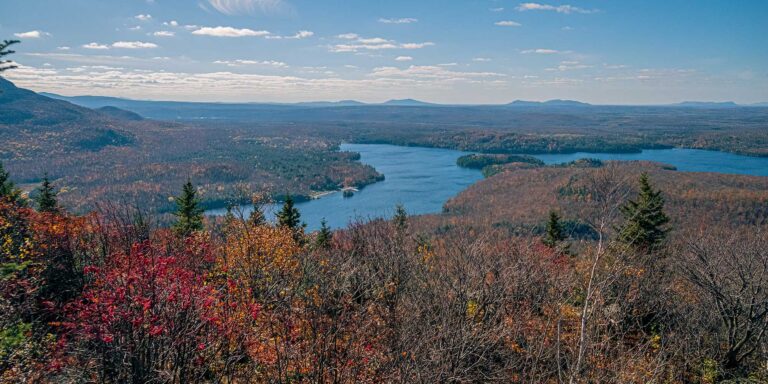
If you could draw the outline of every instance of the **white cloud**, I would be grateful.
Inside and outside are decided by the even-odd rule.
[[[300,39],[312,37],[314,34],[314,32],[305,30],[302,30],[298,32],[291,38],[298,39]]]
[[[351,41],[335,45],[328,48],[332,52],[348,52],[373,51],[395,49],[402,49],[413,50],[435,45],[433,42],[413,43],[399,43],[393,40],[390,40],[378,37],[370,38],[363,38],[356,34],[351,33],[347,34],[339,35],[337,37],[344,40],[351,40]]]
[[[152,16],[148,14],[140,14],[135,16],[135,19],[142,21],[148,21],[152,19]]]
[[[225,65],[231,67],[236,67],[252,65],[269,66],[280,68],[285,68],[289,66],[286,63],[278,61],[270,60],[265,61],[247,60],[237,59],[239,60],[220,60],[214,61],[214,64],[220,64]]]
[[[118,56],[114,55],[77,54],[73,53],[26,53],[25,55],[46,59],[92,65],[105,65],[114,66],[118,65],[123,66],[152,63],[154,61],[168,59],[166,58],[145,58],[123,55]],[[105,44],[102,49],[110,49]],[[176,60],[183,60],[180,57]]]
[[[198,35],[221,37],[245,37],[254,36],[261,37],[270,35],[270,32],[262,30],[257,31],[245,28],[241,29],[230,27],[217,26],[219,27],[204,27],[194,30],[191,34]]]
[[[518,22],[506,20],[507,21],[499,21],[494,24],[498,26],[513,27],[519,27],[523,25],[519,23]]]
[[[381,18],[378,20],[380,23],[391,24],[407,24],[414,23],[418,22],[418,19],[412,18]]]
[[[127,28],[130,30],[133,31],[137,31],[142,29],[142,27],[137,25],[137,26]]]
[[[67,51],[71,49],[69,46],[61,46],[57,47],[58,50]]]
[[[474,79],[479,79],[501,77],[507,76],[499,73],[487,72],[467,72],[455,71],[439,66],[420,66],[412,65],[405,69],[401,69],[396,67],[382,67],[374,68],[373,72],[368,75],[372,77],[391,78],[403,78],[424,79],[444,81],[466,81]]]
[[[492,12],[500,12],[504,11],[504,8],[503,7],[500,7],[496,8],[490,8],[489,10]]]
[[[555,54],[562,53],[564,52],[552,49],[547,49],[540,48],[536,49],[530,49],[521,51],[521,53],[525,54],[529,54],[533,53],[538,54]]]
[[[82,48],[88,49],[101,50],[106,50],[110,48],[106,45],[100,44],[93,42],[81,46],[83,47]]]
[[[523,3],[515,8],[519,11],[552,11],[565,14],[578,13],[586,14],[599,12],[597,10],[590,10],[572,6],[570,5],[563,5],[555,6],[546,4],[534,3]]]
[[[50,34],[42,31],[36,30],[31,31],[18,33],[14,33],[14,36],[18,38],[35,39],[41,38],[45,36],[50,36]]]
[[[147,42],[133,41],[119,41],[112,44],[112,48],[135,49],[150,49],[159,47],[156,44]]]
[[[314,36],[314,32],[310,31],[302,30],[291,36],[290,36],[268,35],[264,37],[267,39],[303,39],[308,38]]]
[[[413,57],[409,56],[399,56],[394,59],[397,61],[412,61],[413,59]]]
[[[285,2],[281,0],[208,0],[209,4],[218,11],[224,14],[231,15],[248,14],[252,14],[256,12],[271,13],[280,11],[286,8]]]
[[[424,42],[422,43],[405,43],[400,45],[401,48],[406,49],[419,49],[430,46],[436,45],[432,42]]]
[[[551,71],[563,71],[578,70],[591,68],[594,66],[582,64],[578,61],[561,61],[560,65],[554,68],[548,68],[544,70]]]
[[[477,62],[488,62],[493,61],[490,58],[478,57],[474,58],[473,57],[472,61]]]
[[[164,22],[163,21],[163,25],[168,26],[176,27],[180,25],[179,24],[177,21],[173,20],[172,21]]]
[[[175,32],[169,31],[157,31],[153,33],[154,36],[159,37],[171,37],[175,36]]]

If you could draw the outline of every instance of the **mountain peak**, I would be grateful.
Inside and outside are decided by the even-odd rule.
[[[408,98],[409,99],[394,99],[386,101],[381,105],[396,106],[432,106],[436,104],[434,104]]]

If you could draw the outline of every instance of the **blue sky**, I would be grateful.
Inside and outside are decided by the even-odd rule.
[[[5,76],[28,89],[74,95],[90,94],[164,100],[284,102],[353,99],[375,103],[394,98],[412,98],[445,103],[505,103],[516,99],[537,100],[564,98],[604,104],[651,104],[694,100],[733,101],[744,103],[768,101],[768,1],[758,0],[682,0],[526,2],[501,0],[119,0],[3,0],[0,4],[0,38],[17,38],[23,41],[13,58],[21,67]]]

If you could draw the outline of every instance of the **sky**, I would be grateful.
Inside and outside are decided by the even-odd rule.
[[[20,67],[3,75],[21,87],[67,95],[98,95],[159,100],[244,102],[288,102],[353,99],[368,102],[413,98],[432,102],[463,104],[496,104],[518,100],[570,99],[602,104],[657,104],[692,101],[768,102],[768,0],[575,0],[531,2],[491,0],[1,0],[0,39],[21,39],[12,58]]]

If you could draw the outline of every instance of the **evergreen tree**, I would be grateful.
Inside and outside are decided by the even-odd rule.
[[[619,241],[627,245],[641,249],[652,249],[661,245],[664,241],[669,230],[666,226],[670,220],[663,210],[665,202],[660,191],[655,191],[651,185],[647,174],[643,173],[640,178],[640,191],[636,201],[631,200],[621,208],[625,222],[619,230]]]
[[[203,210],[199,205],[199,201],[197,197],[197,191],[189,179],[183,187],[182,195],[176,198],[177,210],[175,214],[179,220],[172,226],[178,235],[183,236],[188,236],[194,232],[199,231],[203,229]]]
[[[260,226],[266,224],[267,220],[265,215],[260,206],[254,203],[253,209],[249,215],[248,222],[249,220],[250,225],[255,226]]]
[[[303,227],[300,221],[300,214],[297,208],[295,208],[293,198],[287,194],[281,211],[277,213],[278,226],[289,228],[295,230]]]
[[[291,196],[287,194],[283,207],[280,212],[277,213],[278,226],[290,229],[292,231],[294,240],[299,244],[304,244],[304,229],[307,225],[305,223],[301,223],[299,210],[294,206],[294,202]]]
[[[58,211],[58,205],[56,197],[57,193],[54,188],[49,179],[47,173],[43,179],[42,185],[38,190],[38,194],[36,198],[37,205],[40,212],[48,212],[53,213]]]
[[[408,221],[407,223],[408,216],[407,212],[402,204],[397,204],[395,208],[395,214],[393,217],[393,221],[397,229],[401,231],[405,231],[408,226]]]
[[[555,210],[550,211],[548,220],[546,228],[546,233],[544,237],[543,242],[546,246],[553,248],[566,239],[563,227],[560,221],[560,217]]]
[[[333,235],[332,230],[327,226],[327,222],[324,217],[321,221],[321,227],[318,233],[316,240],[316,246],[319,248],[326,249],[330,248]]]
[[[2,162],[0,162],[0,199],[6,199],[12,202],[21,203],[21,191],[15,187],[14,183],[10,180],[9,173],[5,171]]]
[[[0,73],[4,71],[12,69],[17,68],[17,66],[13,65],[11,60],[5,60],[2,58],[16,52],[7,48],[14,44],[21,43],[17,40],[5,40],[0,43]]]

